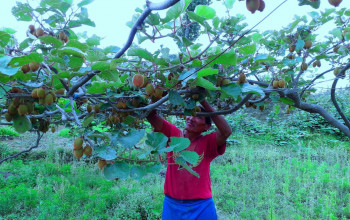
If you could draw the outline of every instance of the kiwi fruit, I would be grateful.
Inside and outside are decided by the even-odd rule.
[[[28,114],[31,114],[34,110],[34,106],[32,102],[28,102],[26,103],[28,110]]]
[[[143,75],[139,74],[135,74],[137,75],[134,75],[132,81],[134,86],[140,88],[142,87],[144,83],[144,79]]]
[[[278,88],[279,86],[279,81],[278,80],[274,80],[273,83],[273,88]]]
[[[246,77],[244,73],[242,73],[239,75],[238,82],[241,83],[245,83],[246,81]]]
[[[333,72],[336,77],[339,73],[341,69],[337,67],[338,68],[335,68]]]
[[[230,80],[228,79],[224,79],[221,81],[221,85],[226,85],[230,83]]]
[[[278,83],[278,87],[280,88],[284,88],[285,86],[285,81],[283,80],[279,80]]]
[[[50,93],[46,95],[45,98],[45,103],[46,105],[50,105],[54,102],[53,95]]]
[[[99,105],[95,105],[94,108],[95,113],[99,113],[100,111],[100,106]]]
[[[301,65],[301,70],[304,71],[308,69],[308,65],[307,64],[303,62]]]
[[[33,33],[35,30],[35,26],[33,25],[29,25],[28,27],[31,33]]]
[[[17,114],[18,111],[17,110],[16,106],[12,103],[11,103],[8,108],[8,113],[13,116]]]
[[[39,88],[37,91],[37,94],[38,98],[45,98],[45,90],[43,88]]]
[[[331,5],[336,7],[340,5],[339,4],[343,1],[341,0],[328,0],[328,1]]]
[[[337,53],[339,49],[339,46],[337,46],[333,48],[333,52]]]
[[[78,159],[80,159],[83,155],[83,149],[76,149],[78,150],[74,149],[73,152],[74,156]]]
[[[22,116],[28,114],[28,109],[27,105],[23,104],[21,104],[21,106],[20,104],[18,108],[17,111],[18,109],[18,114]]]
[[[152,84],[150,83],[148,83],[145,88],[146,94],[150,96],[151,95],[155,92],[155,90]]]
[[[98,164],[98,166],[102,171],[103,169],[107,164],[107,161],[105,160],[99,160],[97,166]]]
[[[55,127],[52,127],[51,130],[52,133],[55,133],[56,129]]]
[[[83,150],[83,153],[87,156],[91,156],[92,154],[92,147],[90,145],[86,145]]]
[[[309,41],[305,41],[304,49],[305,48],[306,49],[310,49],[312,46],[312,41],[308,40]]]
[[[86,106],[88,107],[86,108],[88,113],[90,113],[92,110],[92,106],[90,104]]]
[[[154,96],[160,99],[161,98],[162,98],[163,93],[163,89],[159,88],[156,88],[154,92]]]
[[[291,46],[290,44],[289,50],[292,54],[295,50],[296,48],[296,45],[292,44]]]
[[[32,98],[39,98],[38,93],[37,94],[38,90],[39,89],[34,89],[31,94]]]
[[[119,101],[116,106],[118,109],[125,109],[127,106],[125,102]]]
[[[31,69],[29,65],[30,64],[27,64],[23,66],[22,65],[21,69],[24,74],[30,71]]]
[[[11,122],[13,117],[12,118],[12,114],[11,116],[7,111],[4,116],[5,116],[6,121]]]
[[[74,142],[74,149],[77,150],[82,148],[83,142],[83,138],[79,137],[75,139]]]
[[[41,28],[37,28],[35,32],[37,37],[43,36],[44,34],[44,30]]]
[[[260,2],[259,6],[258,11],[262,12],[264,10],[265,6],[265,2],[262,0],[260,0]]]
[[[65,91],[65,90],[66,89],[62,88],[57,90],[56,89],[55,94],[60,95],[64,95]]]
[[[251,13],[255,13],[255,11],[259,9],[260,5],[260,0],[246,0],[246,6],[249,12],[250,11]]]
[[[67,35],[63,32],[60,32],[59,35],[59,39],[63,41],[65,40],[66,36]]]
[[[34,72],[38,70],[40,66],[39,63],[38,63],[34,61],[33,61],[29,63],[30,70]]]

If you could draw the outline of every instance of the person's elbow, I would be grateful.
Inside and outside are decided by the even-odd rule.
[[[223,139],[227,140],[225,139],[229,138],[232,133],[232,129],[230,128],[229,128],[225,129],[225,130],[220,132],[220,134],[223,138]]]

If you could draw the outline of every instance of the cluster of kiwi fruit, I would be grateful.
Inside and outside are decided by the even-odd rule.
[[[273,88],[276,88],[274,89],[279,88],[285,88],[285,80],[281,79],[280,80],[276,79],[274,79],[272,83]]]
[[[50,105],[58,100],[56,94],[64,94],[64,89],[57,90],[56,93],[50,90],[46,90],[43,88],[37,88],[33,90],[31,94],[32,98],[37,99],[38,99],[38,103],[42,105]]]
[[[164,90],[162,88],[158,87],[154,88],[153,84],[149,82],[148,83],[148,78],[140,74],[135,74],[133,77],[132,82],[135,87],[140,88],[145,88],[146,96],[147,97],[151,98],[152,102],[155,102],[162,98]],[[120,106],[122,106],[121,104]]]
[[[77,137],[74,141],[73,149],[73,153],[76,158],[79,159],[85,154],[87,156],[91,156],[92,154],[92,147],[88,144],[85,145],[85,147],[83,147],[84,141],[85,140],[81,137]]]
[[[48,35],[52,35],[53,37],[53,33],[49,33],[45,32],[42,28],[38,27],[40,28],[35,28],[35,26],[33,25],[29,25],[29,32],[36,37],[46,36]],[[61,40],[63,44],[64,43],[67,43],[69,39],[67,35],[62,31],[58,34],[57,38]]]
[[[34,61],[33,61],[28,64],[24,64],[26,65],[21,66],[21,69],[24,74],[28,73],[30,71],[35,72],[40,68],[40,64]]]
[[[17,97],[13,99],[12,99],[9,104],[8,107],[8,111],[4,114],[6,121],[11,122],[15,116],[23,116],[29,114],[31,114],[34,110],[34,106],[32,100],[31,100],[27,98],[21,98]],[[13,88],[9,91],[12,93],[20,93],[23,91],[18,88]]]
[[[249,12],[250,11],[251,13],[255,13],[256,10],[257,12],[257,10],[261,12],[263,11],[265,7],[265,3],[264,0],[246,0],[246,6]]]
[[[217,81],[216,86],[219,87],[226,85],[230,83],[230,80],[220,76],[220,77],[217,78]]]

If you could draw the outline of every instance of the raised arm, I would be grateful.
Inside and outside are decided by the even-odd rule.
[[[211,116],[212,121],[213,121],[216,126],[218,130],[216,134],[216,141],[218,146],[221,146],[226,143],[226,139],[231,135],[232,131],[231,127],[229,125],[223,116],[219,115],[217,116]],[[200,103],[206,111],[207,112],[215,112],[216,110],[205,100],[204,100]]]
[[[154,111],[151,111],[149,115],[148,114],[147,119],[150,123],[154,129],[155,132],[160,132],[162,128],[163,124],[163,120],[162,117],[161,117],[157,114],[156,110],[152,110]]]

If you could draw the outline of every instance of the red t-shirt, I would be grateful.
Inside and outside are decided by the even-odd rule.
[[[198,165],[192,168],[195,171],[199,174],[200,178],[198,178],[184,168],[179,169],[179,165],[175,163],[173,158],[171,158],[173,152],[168,152],[168,163],[164,188],[164,194],[177,199],[206,199],[212,197],[210,174],[210,163],[216,156],[224,154],[227,145],[217,146],[216,139],[216,132],[214,132],[200,137],[193,141],[186,150],[196,151],[201,159],[202,159]],[[164,120],[161,132],[168,137],[182,137],[183,132],[174,125]]]

